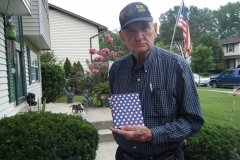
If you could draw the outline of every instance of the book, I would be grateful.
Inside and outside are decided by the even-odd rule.
[[[113,123],[113,127],[115,128],[119,128],[124,125],[133,125],[131,126],[138,125],[144,125],[144,123],[141,105],[138,93],[129,93],[125,94],[112,94],[111,99],[112,111]]]

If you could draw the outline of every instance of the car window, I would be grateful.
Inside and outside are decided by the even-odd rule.
[[[194,79],[200,78],[199,77],[199,75],[195,74],[193,74]]]
[[[232,76],[234,71],[232,70],[227,70],[225,71],[224,71],[222,75],[225,76]]]

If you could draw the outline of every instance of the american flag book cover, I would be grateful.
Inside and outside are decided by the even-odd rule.
[[[138,93],[128,93],[126,94],[112,94],[111,99],[112,111],[113,123],[113,127],[116,128],[120,128],[120,126],[127,125],[144,125],[143,117],[142,112],[141,105]]]

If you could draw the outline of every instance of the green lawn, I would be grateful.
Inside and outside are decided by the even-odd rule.
[[[199,96],[204,116],[205,121],[207,122],[211,122],[226,125],[235,127],[240,128],[240,95],[236,96],[234,96],[230,93],[224,93],[220,91],[222,91],[231,92],[232,92],[232,89],[214,89],[205,87],[204,89],[203,87],[198,89]],[[236,107],[236,110],[232,113],[233,107]],[[217,92],[215,91],[219,91],[221,92]],[[235,104],[234,106],[234,102],[235,100]]]
[[[56,102],[57,103],[67,103],[67,98],[64,94],[63,96],[59,98]],[[82,103],[83,101],[83,96],[81,96],[75,95],[73,99],[75,100],[73,101],[77,103],[80,102]]]

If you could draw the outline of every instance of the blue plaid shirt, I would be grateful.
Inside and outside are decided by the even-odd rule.
[[[122,93],[139,93],[141,103],[145,126],[152,130],[153,138],[152,142],[145,143],[126,140],[122,135],[113,134],[118,145],[123,149],[129,152],[143,154],[154,154],[163,152],[177,147],[182,140],[197,133],[203,125],[204,121],[202,115],[197,92],[191,70],[185,59],[178,55],[159,48],[153,47],[148,57],[142,66],[138,66],[134,62],[132,53],[127,55],[114,62],[109,72],[109,77],[111,93],[119,94]]]

